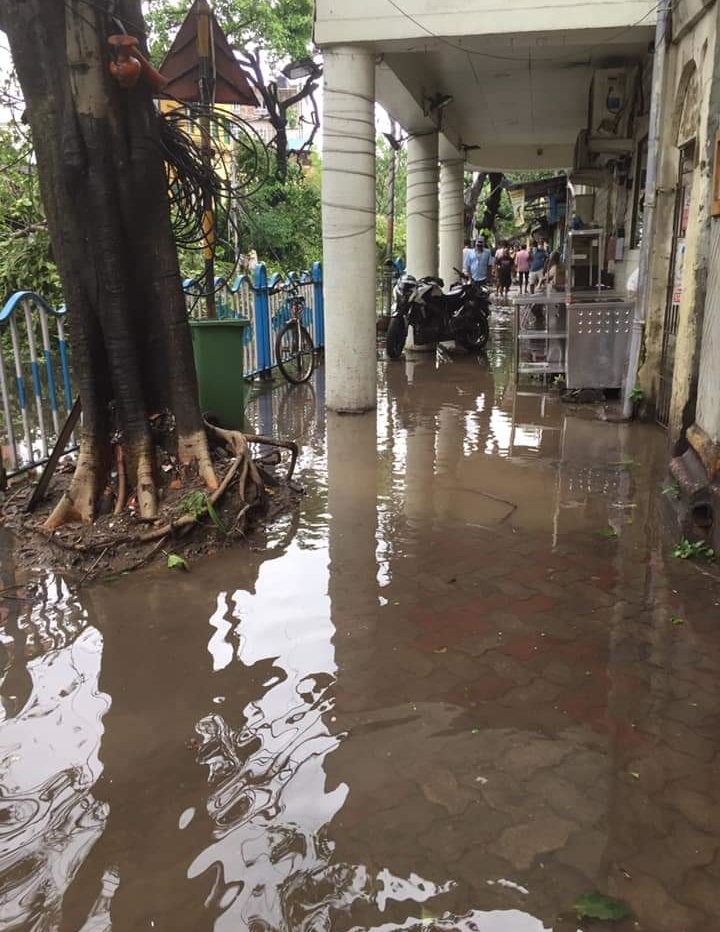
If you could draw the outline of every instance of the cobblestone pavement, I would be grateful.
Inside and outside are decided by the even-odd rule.
[[[322,380],[262,397],[251,410],[256,426],[303,440],[300,477],[308,490],[300,513],[269,530],[266,551],[236,549],[196,565],[182,577],[159,571],[77,593],[54,577],[37,577],[35,603],[3,601],[0,664],[0,930],[88,931],[115,930],[338,932],[409,929],[502,932],[575,932],[574,901],[594,891],[627,901],[635,916],[614,929],[650,932],[711,932],[720,924],[720,571],[716,564],[675,560],[659,519],[665,438],[653,425],[619,425],[564,408],[555,395],[517,392],[508,371],[507,348],[500,330],[487,360],[441,354],[379,365],[380,403],[377,415],[342,417],[324,413]],[[19,579],[6,549],[1,588]]]

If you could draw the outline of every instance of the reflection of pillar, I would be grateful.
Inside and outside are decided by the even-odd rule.
[[[435,513],[441,517],[445,515],[452,500],[457,499],[457,490],[453,488],[457,475],[458,463],[462,457],[465,434],[462,411],[456,406],[444,404],[439,413],[439,425],[437,435],[437,447],[436,472],[438,480],[435,484]]]
[[[374,58],[371,52],[356,47],[337,46],[324,49],[324,123],[322,207],[326,348],[327,407],[336,411],[358,412],[373,408],[376,403],[375,257],[375,189]]]
[[[461,268],[464,231],[464,159],[441,135],[440,140],[439,234],[439,273],[446,286],[457,277],[453,267]]]
[[[414,276],[437,275],[438,269],[438,135],[434,132],[426,135],[409,137],[407,150],[407,269]]]
[[[433,473],[435,458],[435,426],[432,421],[416,426],[408,431],[406,442],[405,514],[408,519],[417,521],[432,516],[433,486]]]
[[[364,628],[367,633],[377,608],[377,583],[378,567],[376,553],[377,493],[377,471],[376,414],[370,413],[351,419],[328,412],[327,424],[328,488],[330,577],[329,590],[332,606],[332,617],[341,638],[358,626],[353,623],[361,616],[365,616]]]

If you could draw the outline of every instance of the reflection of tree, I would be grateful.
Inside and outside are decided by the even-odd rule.
[[[4,643],[4,674],[0,688],[5,715],[0,773],[0,910],[4,929],[59,929],[64,896],[85,859],[102,832],[108,815],[108,807],[95,799],[91,789],[101,770],[98,758],[103,716],[108,706],[108,698],[97,690],[102,640],[98,631],[90,626],[84,609],[60,578],[48,575],[28,585],[34,601],[12,601],[0,627],[0,638]]]

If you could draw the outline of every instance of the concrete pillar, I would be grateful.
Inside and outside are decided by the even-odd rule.
[[[426,135],[409,137],[407,152],[407,271],[414,276],[437,275],[438,271],[438,134],[433,132]]]
[[[439,191],[439,273],[446,286],[457,278],[454,267],[461,268],[464,233],[464,157],[441,135],[439,145],[440,170]]]
[[[324,49],[323,180],[322,189],[323,259],[324,269],[326,402],[329,409],[346,413],[359,413],[376,407],[376,378],[375,279],[376,270],[375,217],[375,124],[374,120],[375,66],[373,53],[355,46],[332,46]]]

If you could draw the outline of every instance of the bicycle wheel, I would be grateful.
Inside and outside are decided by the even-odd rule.
[[[299,384],[308,380],[314,370],[315,362],[314,346],[308,330],[297,320],[290,320],[280,331],[276,339],[276,357],[279,368],[286,379],[295,384]]]

